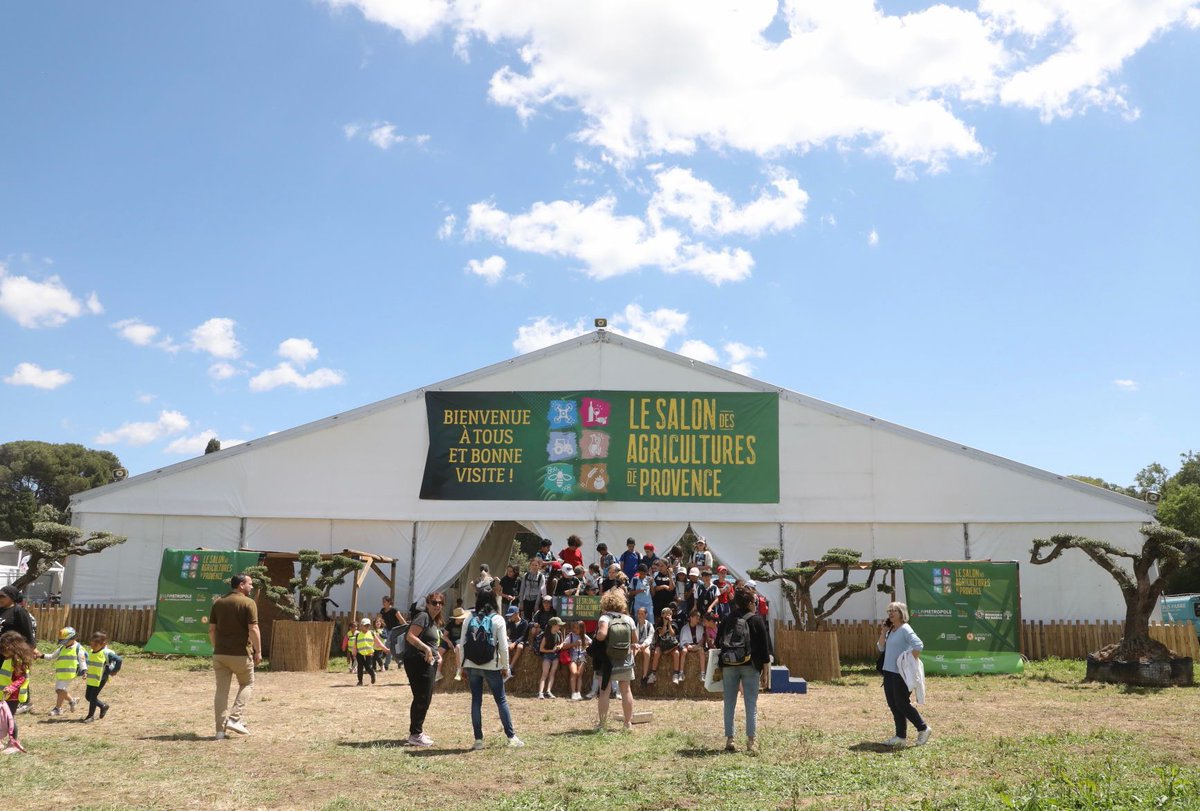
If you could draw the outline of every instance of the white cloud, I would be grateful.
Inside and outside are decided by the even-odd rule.
[[[465,270],[484,279],[489,285],[498,283],[504,276],[507,265],[506,259],[497,255],[493,255],[483,260],[470,259]]]
[[[38,364],[23,362],[16,366],[12,375],[3,378],[3,382],[17,386],[28,386],[48,390],[52,390],[64,385],[73,379],[72,374],[56,369],[42,369]]]
[[[697,3],[690,0],[598,0],[570,3],[547,0],[325,0],[334,7],[356,7],[369,19],[398,29],[410,40],[419,40],[444,26],[451,28],[454,51],[465,54],[471,42],[499,43],[521,61],[497,69],[488,85],[490,98],[526,119],[541,110],[574,110],[583,117],[578,136],[620,162],[661,153],[689,154],[701,147],[744,151],[766,157],[825,145],[861,147],[903,164],[941,170],[949,160],[983,155],[983,149],[962,111],[994,103],[1036,108],[1047,118],[1098,105],[1128,112],[1130,108],[1112,79],[1127,59],[1164,31],[1179,24],[1200,26],[1195,0],[981,0],[976,10],[938,3],[902,14],[888,14],[873,0],[751,0],[738,3]]]
[[[168,335],[156,341],[161,331],[159,327],[147,324],[138,318],[122,319],[111,325],[121,338],[137,346],[152,346],[171,353],[179,352],[180,348]]]
[[[454,233],[457,219],[454,214],[448,214],[444,219],[437,233],[438,238],[442,240],[446,240],[452,237]]]
[[[467,229],[468,238],[490,238],[510,248],[546,256],[570,258],[583,263],[583,272],[593,279],[602,280],[634,272],[645,267],[657,267],[668,273],[694,273],[715,284],[743,280],[749,276],[754,263],[750,254],[742,249],[714,250],[703,244],[690,241],[675,228],[656,228],[639,217],[615,214],[616,199],[607,195],[589,204],[573,201],[536,202],[525,214],[510,214],[485,201],[470,205]]]
[[[345,376],[341,372],[328,368],[320,368],[304,375],[288,362],[284,362],[255,376],[249,380],[250,390],[258,392],[271,390],[281,386],[293,386],[299,389],[308,390],[319,389],[345,383]]]
[[[686,340],[679,348],[678,353],[702,362],[715,365],[719,362],[719,355],[716,349],[704,342],[699,340]]]
[[[879,236],[877,231],[873,228],[869,233],[867,237],[867,243],[870,247],[874,247],[878,246],[879,242]]]
[[[585,334],[591,330],[581,318],[572,324],[561,322],[549,316],[542,316],[532,319],[529,323],[518,328],[517,337],[513,342],[514,349],[521,355]]]
[[[317,358],[320,350],[308,339],[302,338],[290,338],[282,341],[278,348],[278,355],[298,366],[303,367]]]
[[[747,376],[752,376],[755,367],[750,361],[754,359],[761,359],[766,357],[766,351],[761,347],[752,347],[739,342],[727,342],[723,347],[728,359],[728,367],[734,372]]]
[[[820,221],[821,225],[831,227],[836,227],[838,223],[836,217],[832,214],[821,215]]]
[[[97,293],[91,292],[86,301],[86,306],[89,312],[94,315],[98,315],[104,313],[104,308],[99,299]]]
[[[236,338],[235,332],[236,322],[230,318],[217,318],[210,319],[191,331],[189,345],[192,350],[206,352],[217,358],[226,359],[236,359],[242,354],[243,348]]]
[[[210,440],[217,437],[220,441],[223,450],[246,442],[242,439],[221,439],[214,430],[209,429],[195,435],[179,437],[171,442],[164,448],[164,452],[170,454],[192,456],[198,456],[203,454]]]
[[[5,266],[0,262],[0,310],[25,328],[59,327],[82,314],[84,306],[62,283],[57,275],[51,276],[40,282],[25,276],[8,274]]]
[[[451,16],[451,5],[450,0],[325,0],[333,8],[355,7],[359,9],[367,19],[387,25],[401,31],[408,40],[414,41],[425,37]]]
[[[211,364],[207,372],[211,378],[218,381],[232,378],[238,374],[238,370],[233,366],[226,362],[221,361]]]
[[[673,337],[686,331],[689,315],[671,308],[661,308],[651,311],[646,311],[638,304],[629,304],[619,313],[615,314],[609,318],[609,329],[614,332],[625,335],[635,340],[662,348]]]
[[[651,199],[647,213],[649,221],[659,228],[666,217],[687,221],[694,231],[724,235],[741,234],[752,236],[791,229],[803,223],[808,196],[795,179],[781,173],[772,179],[759,198],[741,207],[706,181],[695,177],[689,169],[673,168],[656,173],[655,179],[658,189]]]
[[[1139,383],[1131,379],[1115,379],[1112,384],[1121,391],[1134,392],[1139,389]]]
[[[342,131],[348,141],[361,136],[374,146],[385,151],[398,144],[410,143],[419,146],[423,146],[431,139],[428,134],[408,135],[399,132],[396,125],[390,122],[384,121],[365,125],[354,123],[343,124]]]
[[[136,401],[142,404],[148,404],[152,402],[157,399],[157,395],[149,393],[144,393],[137,396]]]
[[[158,420],[154,422],[129,422],[114,430],[100,433],[94,440],[95,444],[110,445],[123,443],[135,446],[145,445],[166,436],[180,433],[189,427],[190,422],[180,411],[164,411],[160,412]]]

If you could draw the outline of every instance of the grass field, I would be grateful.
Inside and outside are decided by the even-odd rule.
[[[260,672],[248,718],[252,736],[214,742],[211,727],[212,678],[207,659],[154,660],[131,652],[124,669],[104,691],[113,708],[106,720],[89,725],[78,723],[83,713],[48,719],[53,693],[48,668],[35,671],[35,714],[19,716],[29,755],[2,759],[4,793],[29,808],[128,809],[132,808],[399,809],[773,809],[1200,809],[1200,693],[1195,689],[1133,690],[1082,683],[1082,663],[1055,661],[1031,664],[1024,675],[932,678],[924,713],[935,731],[929,746],[891,752],[876,744],[892,734],[878,679],[869,665],[853,667],[839,683],[812,685],[807,696],[764,695],[759,703],[760,755],[724,754],[720,702],[655,700],[639,702],[655,719],[631,733],[594,734],[595,703],[511,698],[518,734],[529,744],[523,749],[507,749],[491,699],[485,697],[486,750],[473,753],[467,694],[436,694],[426,730],[437,743],[425,751],[404,746],[410,694],[401,671],[382,673],[377,687],[357,688],[344,672],[304,674]]]

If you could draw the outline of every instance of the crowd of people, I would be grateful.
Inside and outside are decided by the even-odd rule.
[[[686,562],[677,547],[660,559],[651,543],[639,555],[632,537],[621,557],[611,556],[604,543],[597,546],[597,561],[584,568],[580,540],[573,535],[557,556],[546,539],[523,573],[514,565],[498,578],[484,564],[474,585],[474,607],[467,611],[462,600],[449,612],[443,592],[431,593],[413,603],[406,618],[387,596],[375,619],[365,617],[345,635],[344,649],[361,686],[394,661],[405,671],[411,691],[408,745],[426,748],[434,744],[424,728],[436,682],[444,677],[450,652],[455,656],[454,678],[468,681],[475,749],[483,749],[482,703],[485,684],[494,700],[509,746],[521,747],[504,687],[520,659],[531,652],[539,661],[538,699],[551,699],[558,670],[566,667],[571,701],[597,699],[597,730],[607,730],[611,700],[619,697],[623,729],[633,729],[635,683],[651,686],[664,656],[669,656],[673,684],[680,685],[693,656],[703,681],[710,650],[716,658],[723,692],[726,750],[736,751],[735,710],[739,695],[744,705],[747,751],[757,749],[757,699],[772,656],[767,604],[752,581],[737,580],[715,562],[702,537]],[[54,661],[56,701],[51,717],[76,710],[72,686],[80,677],[86,681],[87,721],[105,717],[110,706],[98,698],[109,677],[120,671],[121,658],[108,647],[105,633],[93,633],[86,650],[70,626],[59,631],[59,647],[47,654],[37,652],[34,621],[21,605],[23,596],[10,586],[0,591],[0,735],[8,738],[7,754],[21,751],[15,719],[29,704],[30,670],[35,659]],[[239,573],[231,578],[231,592],[213,603],[209,623],[216,687],[214,706],[217,739],[250,733],[244,718],[262,651],[251,577]],[[877,643],[885,697],[896,730],[885,746],[906,746],[909,723],[917,730],[916,746],[927,743],[933,731],[910,701],[913,691],[923,704],[924,676],[919,657],[924,645],[909,624],[905,604],[891,603]],[[567,622],[555,611],[554,596],[599,595],[599,617]],[[594,678],[585,695],[584,672],[589,661]],[[238,687],[231,706],[228,698],[235,678]]]

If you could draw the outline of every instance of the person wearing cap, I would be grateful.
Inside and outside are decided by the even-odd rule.
[[[636,573],[637,567],[641,560],[636,550],[636,540],[631,537],[626,540],[626,550],[620,556],[618,561],[622,572],[631,580]]]
[[[463,606],[462,598],[458,598],[454,609],[451,613],[446,625],[446,630],[439,641],[439,645],[442,652],[437,675],[435,681],[442,679],[449,653],[454,650],[457,660],[457,652],[456,643],[461,635],[462,627],[470,616]],[[458,666],[454,668],[455,680],[461,680],[461,662],[456,662]]]
[[[706,538],[699,536],[696,541],[692,557],[692,565],[702,571],[707,568],[711,569],[714,563],[712,555],[708,548]]]
[[[660,558],[655,553],[655,546],[651,543],[646,543],[643,548],[644,552],[639,562],[645,564],[649,568],[654,566]]]
[[[55,661],[56,695],[56,707],[48,714],[53,717],[61,716],[64,704],[68,705],[70,713],[76,710],[76,701],[70,694],[70,690],[77,677],[87,672],[87,653],[83,646],[77,641],[75,628],[68,626],[61,629],[58,635],[60,645],[53,652],[41,655],[41,659]]]
[[[553,604],[553,598],[549,595],[544,595],[541,600],[540,607],[533,614],[531,621],[536,628],[536,633],[540,633],[548,628],[550,620],[558,615]]]
[[[546,629],[539,637],[538,652],[542,660],[541,674],[538,695],[538,699],[555,699],[552,689],[559,665],[559,652],[563,649],[564,643],[563,636],[559,630],[565,622],[561,618],[554,616],[548,619]]]
[[[365,673],[369,674],[372,686],[376,683],[376,676],[374,663],[375,637],[370,618],[363,617],[359,622],[358,628],[350,633],[349,646],[354,652],[357,665],[357,686],[364,686],[363,677]]]
[[[0,588],[0,634],[10,631],[18,631],[28,645],[36,649],[36,622],[23,605],[25,599],[24,594],[11,584]],[[19,714],[32,712],[32,702],[27,679],[25,683],[25,688],[21,693],[21,700],[15,712]]]
[[[511,679],[514,675],[517,664],[529,644],[528,636],[531,623],[521,615],[520,610],[515,606],[510,606],[505,613],[506,626],[509,654],[509,671],[504,677],[504,681]]]
[[[562,566],[561,576],[557,582],[554,592],[555,596],[574,596],[579,593],[580,585],[580,580],[576,576],[575,567],[571,564],[567,563]]]
[[[728,580],[728,568],[722,565],[716,568],[716,582],[718,593],[718,599],[716,611],[718,617],[721,621],[730,614],[735,588],[734,584]]]
[[[539,550],[536,554],[537,558],[547,563],[552,562],[556,560],[555,556],[552,551],[552,541],[547,538],[543,538],[539,545]]]

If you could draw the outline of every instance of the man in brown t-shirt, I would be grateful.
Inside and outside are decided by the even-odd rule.
[[[251,577],[243,573],[231,577],[232,592],[214,601],[209,618],[209,637],[214,651],[213,666],[216,679],[216,691],[214,705],[217,740],[225,739],[227,731],[250,734],[242,719],[244,710],[251,697],[254,678],[254,668],[261,660],[261,639],[259,630],[256,604],[249,596],[253,588]],[[232,677],[237,677],[238,689],[232,708],[227,708]]]

